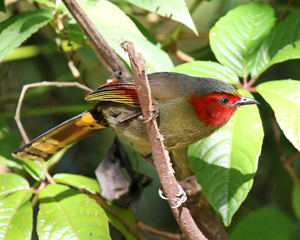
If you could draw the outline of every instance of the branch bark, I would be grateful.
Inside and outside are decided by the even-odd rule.
[[[181,189],[173,174],[173,170],[171,166],[170,159],[167,151],[166,151],[162,141],[163,139],[158,130],[156,119],[152,119],[151,121],[146,122],[146,126],[149,136],[156,169],[165,193],[168,198],[168,201],[176,220],[184,234],[189,239],[195,239],[202,240],[207,239],[198,228],[186,207],[182,205],[176,209],[171,206],[175,206],[178,199],[177,196]],[[131,64],[134,79],[140,104],[143,112],[144,119],[151,119],[153,107],[152,108],[151,93],[145,67],[145,63],[140,53],[136,53],[132,42],[127,42],[127,47],[122,45],[124,49],[128,52]]]

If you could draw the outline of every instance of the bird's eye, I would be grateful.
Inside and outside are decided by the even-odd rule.
[[[228,104],[229,100],[226,98],[222,98],[218,101],[223,105],[224,105],[224,106]]]

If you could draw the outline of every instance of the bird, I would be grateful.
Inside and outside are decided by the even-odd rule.
[[[147,75],[152,95],[152,101],[153,105],[157,111],[157,120],[161,135],[163,135],[165,148],[170,151],[183,148],[209,136],[226,124],[235,113],[240,106],[260,103],[251,98],[241,96],[235,87],[223,81],[211,78],[198,77],[172,72],[160,72]],[[106,83],[87,95],[86,101],[98,101],[91,109],[80,114],[64,122],[36,138],[16,151],[11,154],[20,160],[32,160],[45,161],[64,147],[83,139],[102,129],[109,127],[113,128],[117,136],[132,143],[134,149],[141,153],[145,157],[151,156],[151,147],[142,114],[133,78],[131,77],[120,77],[119,79]]]

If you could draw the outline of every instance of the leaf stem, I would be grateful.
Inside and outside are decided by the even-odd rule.
[[[248,82],[247,84],[247,76],[244,76],[243,79],[243,85],[246,86],[247,86]]]
[[[248,90],[250,92],[257,92],[256,87],[247,87],[246,90]]]
[[[248,87],[251,87],[255,82],[256,80],[253,76],[247,84]]]

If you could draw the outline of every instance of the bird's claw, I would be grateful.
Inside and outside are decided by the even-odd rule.
[[[120,124],[132,118],[137,117],[139,121],[143,121],[144,119],[144,118],[141,111],[134,113],[127,116],[121,119],[118,119],[118,123]],[[159,107],[155,106],[152,107],[154,108],[150,110],[149,108],[148,112],[153,111],[153,114],[148,118],[150,119],[145,120],[144,123],[145,123],[157,117],[158,117],[159,113]]]
[[[121,119],[118,119],[118,123],[120,124],[128,120],[137,116],[138,116],[139,119],[140,115],[142,112],[140,111],[141,112],[134,113],[127,116]]]
[[[179,184],[180,188],[180,192],[174,196],[179,197],[179,200],[175,206],[172,206],[172,208],[176,208],[180,207],[183,203],[185,203],[187,199],[187,195],[186,194],[180,185]]]
[[[164,196],[163,197],[163,192],[164,194],[162,187],[161,189],[160,187],[158,192],[160,197],[165,200],[168,200],[168,198]]]
[[[143,122],[145,123],[150,121],[153,120],[153,119],[158,117],[160,109],[159,107],[154,105],[153,108],[154,109],[150,109],[147,111],[152,112],[154,113],[146,120]]]
[[[179,186],[180,189],[179,194],[178,192],[175,196],[179,198],[179,200],[175,206],[172,206],[172,208],[176,208],[180,207],[183,203],[185,203],[187,199],[187,195],[186,194],[180,185],[179,184],[180,188]],[[163,195],[163,189],[161,188],[160,187],[158,192],[160,197],[165,200],[168,200],[168,198],[164,196]]]

